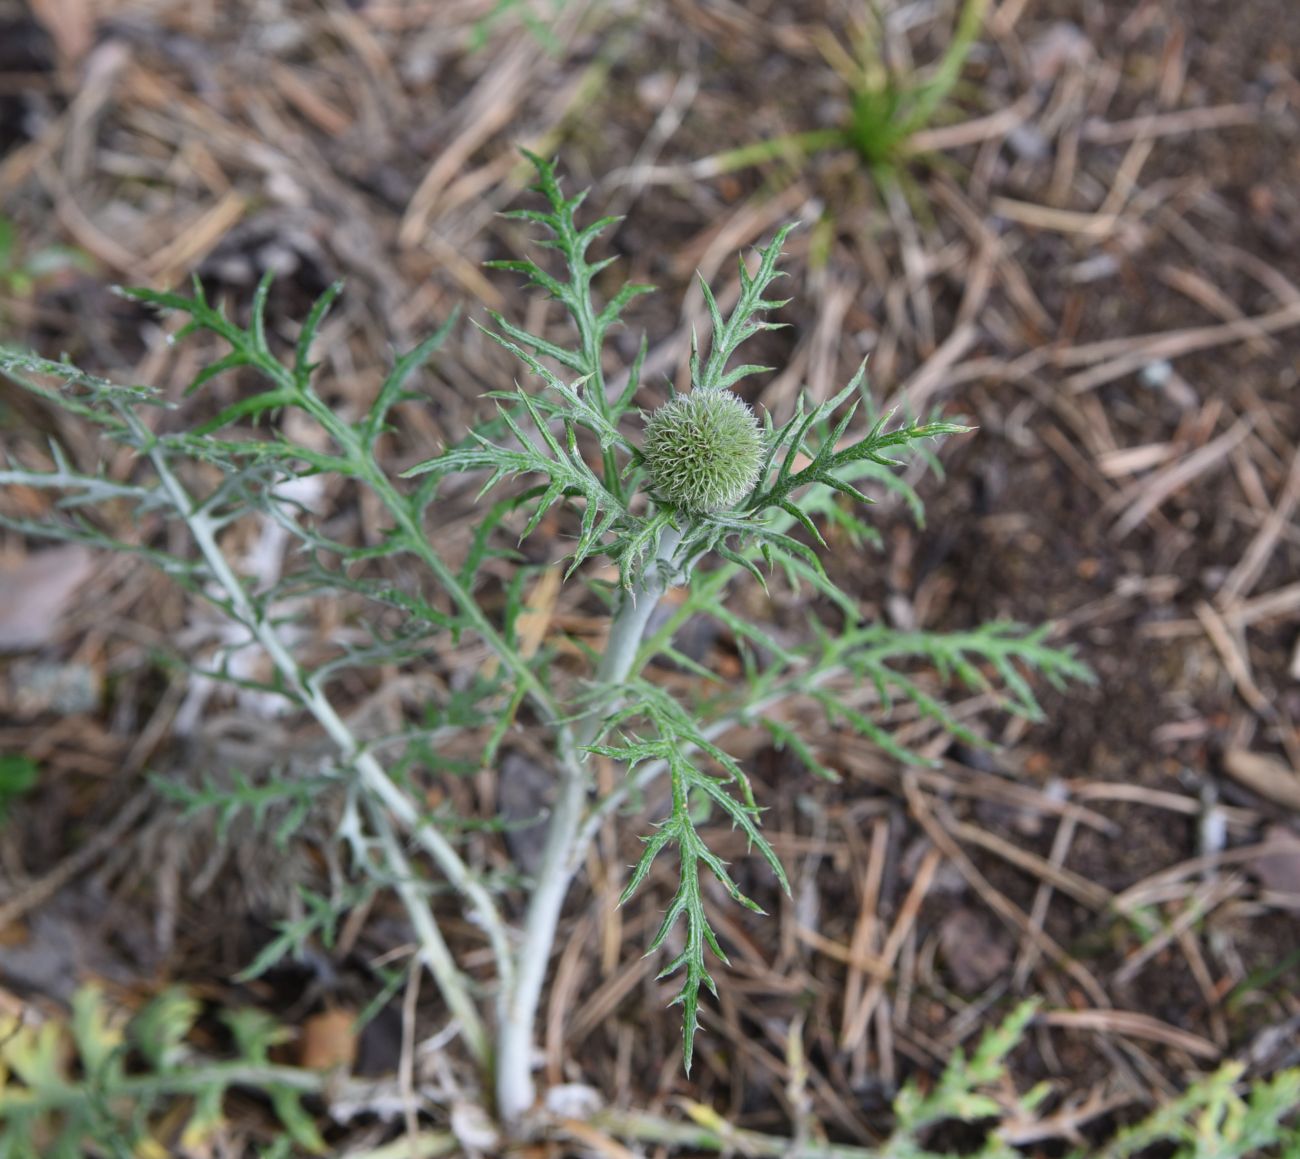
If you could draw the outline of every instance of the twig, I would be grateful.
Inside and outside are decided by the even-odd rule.
[[[1137,527],[1168,498],[1175,492],[1222,462],[1231,450],[1251,432],[1250,420],[1243,419],[1222,435],[1147,479],[1119,493],[1113,502],[1116,507],[1128,503],[1127,508],[1115,523],[1114,533],[1117,538],[1123,538]]]
[[[943,857],[939,850],[932,848],[926,854],[887,938],[880,957],[883,964],[891,968],[907,936],[911,931]],[[885,979],[876,975],[851,1015],[846,1011],[841,1042],[843,1049],[851,1049],[865,1032],[871,1015],[884,992]]]
[[[1077,828],[1077,819],[1071,814],[1065,814],[1061,818],[1054,835],[1049,857],[1050,864],[1057,866],[1063,865]],[[1023,942],[1014,970],[1012,984],[1018,991],[1027,983],[1040,955],[1039,946],[1027,937]],[[1030,913],[1030,920],[1034,928],[1042,932],[1055,888],[1050,880],[1043,880],[1037,889]]]
[[[731,1126],[707,1108],[691,1104],[700,1116],[710,1121],[693,1124],[674,1121],[647,1113],[627,1112],[610,1109],[599,1112],[591,1123],[617,1137],[673,1148],[689,1148],[748,1156],[754,1159],[786,1159],[792,1155],[792,1140]],[[805,1159],[880,1159],[879,1149],[809,1140],[805,1140],[797,1153]]]
[[[1222,1054],[1214,1044],[1203,1038],[1138,1012],[1108,1009],[1107,1010],[1055,1011],[1045,1012],[1039,1016],[1045,1024],[1061,1028],[1086,1029],[1127,1037],[1142,1038],[1179,1049],[1200,1058],[1217,1059]]]
[[[1274,706],[1254,681],[1244,647],[1232,634],[1217,611],[1207,602],[1201,601],[1196,605],[1195,612],[1244,701],[1259,715],[1271,719],[1275,713]]]
[[[1275,507],[1271,510],[1249,546],[1222,585],[1215,602],[1222,608],[1250,592],[1262,573],[1283,530],[1289,523],[1300,499],[1300,450],[1293,457],[1286,483]]]
[[[945,853],[976,892],[1007,924],[1023,933],[1084,989],[1098,1007],[1109,1007],[1110,1001],[1104,989],[1092,974],[1042,931],[1035,929],[1028,916],[1017,906],[994,888],[980,872],[955,840],[934,817],[916,779],[908,773],[904,778],[904,789],[914,817],[939,848]]]

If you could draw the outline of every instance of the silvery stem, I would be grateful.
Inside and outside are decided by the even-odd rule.
[[[496,1056],[497,1112],[505,1123],[517,1123],[532,1106],[535,1099],[532,1066],[536,1017],[563,902],[581,859],[579,835],[592,782],[582,749],[594,741],[608,707],[598,706],[577,722],[566,752],[562,752],[561,781],[549,824],[543,855],[531,896],[522,939],[515,958],[514,984],[502,994]],[[673,577],[672,564],[682,536],[679,530],[667,527],[660,536],[657,552],[633,587],[620,593],[605,650],[594,678],[598,688],[620,685],[629,676],[651,615]]]

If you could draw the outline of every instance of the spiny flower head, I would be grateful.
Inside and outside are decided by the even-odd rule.
[[[644,454],[654,488],[665,501],[685,512],[705,514],[733,506],[752,490],[758,478],[765,450],[760,424],[752,409],[728,389],[697,389],[689,394],[677,395],[650,415],[646,424]]]

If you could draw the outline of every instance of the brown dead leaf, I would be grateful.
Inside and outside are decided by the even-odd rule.
[[[561,585],[562,571],[557,565],[542,572],[527,599],[527,607],[517,616],[515,627],[519,642],[520,654],[526,658],[534,656],[542,644],[549,629]]]
[[[1300,895],[1300,835],[1284,825],[1274,824],[1269,827],[1266,833],[1264,852],[1248,863],[1248,867],[1266,889],[1283,893]]]
[[[960,908],[950,912],[942,921],[939,937],[945,963],[959,991],[966,994],[978,993],[1009,970],[1011,965],[1011,950],[1000,936],[1000,931],[976,912],[967,908]]]
[[[0,652],[34,649],[49,644],[56,634],[59,621],[66,612],[77,589],[93,573],[95,555],[82,546],[72,545],[32,553],[11,566],[0,566]]]
[[[1262,797],[1274,803],[1300,812],[1300,778],[1290,766],[1279,758],[1242,749],[1231,749],[1224,754],[1223,763],[1225,771],[1237,781]]]
[[[302,1027],[299,1039],[299,1065],[305,1069],[328,1070],[336,1067],[351,1068],[356,1057],[357,1041],[356,1012],[345,1008],[326,1010],[307,1019]]]
[[[516,618],[515,627],[520,654],[527,659],[534,656],[544,641],[550,627],[562,581],[563,569],[558,565],[541,572],[525,601],[525,606]],[[493,656],[485,660],[482,671],[484,676],[490,679],[497,671],[499,661]]]

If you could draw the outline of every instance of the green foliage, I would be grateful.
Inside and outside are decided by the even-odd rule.
[[[274,779],[261,784],[255,783],[247,774],[234,770],[229,785],[221,784],[210,774],[197,786],[190,786],[168,778],[153,777],[154,785],[163,795],[182,805],[188,815],[211,809],[216,817],[218,838],[223,842],[228,839],[233,825],[238,821],[251,823],[257,830],[263,828],[272,812],[279,814],[272,837],[281,849],[300,827],[318,794],[331,785],[331,779],[323,777]]]
[[[910,1078],[893,1102],[893,1127],[883,1144],[871,1147],[803,1140],[797,1152],[811,1159],[956,1159],[956,1152],[935,1149],[944,1129],[963,1124],[983,1132],[977,1141],[968,1132],[960,1155],[968,1159],[1020,1159],[1028,1153],[1012,1145],[1007,1138],[1030,1135],[1052,1140],[1060,1131],[1041,1125],[1051,1118],[1052,1088],[1046,1082],[1020,1095],[1005,1064],[1034,1017],[1037,1003],[1029,1000],[1011,1011],[1000,1025],[987,1030],[969,1056],[958,1048],[936,1078]],[[1184,1096],[1152,1112],[1099,1145],[1072,1153],[1071,1159],[1127,1159],[1131,1156],[1159,1154],[1163,1159],[1290,1159],[1300,1152],[1300,1068],[1283,1071],[1266,1080],[1244,1083],[1242,1065],[1233,1063],[1193,1081]],[[636,1142],[700,1151],[775,1157],[791,1154],[791,1141],[732,1126],[708,1107],[690,1105],[692,1124],[670,1122],[640,1113],[601,1112],[596,1122],[611,1133]]]
[[[553,54],[560,52],[561,46],[552,29],[567,0],[550,0],[544,6],[543,15],[538,14],[530,0],[497,0],[489,13],[476,22],[471,31],[469,45],[470,52],[478,52],[486,46],[497,27],[516,17],[546,52]]]
[[[550,357],[583,378],[596,413],[615,420],[629,407],[640,380],[634,372],[626,388],[616,400],[606,399],[602,355],[607,332],[619,321],[626,306],[637,296],[654,291],[652,286],[627,282],[601,307],[593,300],[593,280],[616,260],[610,257],[590,264],[585,256],[593,241],[620,219],[605,217],[579,229],[575,215],[587,197],[587,190],[565,199],[553,164],[525,150],[525,155],[537,170],[538,182],[532,189],[546,199],[551,211],[518,210],[504,216],[540,227],[549,235],[538,244],[563,256],[567,278],[557,279],[532,260],[490,262],[489,267],[522,273],[528,281],[565,307],[578,333],[577,349],[571,349],[525,331],[494,312],[492,318],[503,334],[496,339],[509,348],[512,342],[523,344],[536,355]]]
[[[802,693],[819,706],[832,726],[841,722],[908,764],[919,760],[913,752],[901,746],[875,716],[853,707],[836,686],[847,675],[854,686],[871,688],[877,695],[876,714],[889,711],[901,699],[943,731],[971,745],[983,747],[986,743],[952,713],[948,706],[905,669],[920,662],[944,681],[955,681],[971,691],[992,694],[1005,711],[1035,722],[1044,719],[1040,704],[1021,670],[1034,670],[1059,689],[1069,681],[1092,682],[1091,671],[1066,650],[1047,645],[1045,627],[1031,630],[1010,622],[991,622],[966,631],[948,632],[898,631],[876,623],[858,626],[834,636],[819,632],[818,644],[803,651],[803,669],[765,674],[754,683],[765,699]]]
[[[561,419],[565,428],[558,439],[551,429],[549,416],[537,400],[520,388],[504,397],[518,403],[518,411],[525,413],[540,445],[523,428],[515,410],[503,408],[498,412],[514,442],[506,447],[475,430],[472,445],[455,448],[406,471],[404,476],[430,475],[436,480],[452,474],[482,471],[491,472],[479,495],[506,479],[532,474],[544,475],[548,483],[507,506],[519,509],[531,508],[521,539],[530,536],[550,509],[560,502],[582,500],[582,523],[569,571],[606,547],[606,539],[612,531],[626,527],[631,518],[623,499],[588,465],[578,445],[576,430],[579,424],[602,433],[602,445],[628,447],[607,420],[584,400],[577,388],[569,386],[517,347],[521,356],[573,408]]]
[[[29,252],[21,244],[16,226],[10,219],[0,216],[0,293],[17,298],[25,298],[31,295],[41,280],[69,269],[89,270],[92,266],[89,256],[77,249],[63,246],[47,246]]]
[[[730,319],[724,319],[712,291],[701,278],[700,284],[712,324],[712,338],[708,360],[701,364],[698,336],[693,332],[690,362],[692,382],[696,388],[707,391],[729,389],[745,378],[771,368],[746,363],[727,371],[727,365],[742,343],[759,333],[780,328],[781,324],[766,319],[765,315],[788,304],[789,299],[764,299],[764,294],[773,281],[784,275],[777,268],[782,245],[794,227],[793,223],[780,228],[768,247],[758,250],[758,268],[751,276],[742,258],[738,264],[740,293]]]
[[[0,366],[14,381],[84,420],[138,456],[125,480],[76,466],[56,447],[45,471],[0,461],[0,481],[51,491],[60,498],[57,520],[0,519],[24,533],[70,539],[145,557],[223,613],[234,629],[202,674],[247,692],[276,696],[315,719],[334,752],[260,774],[210,775],[195,787],[168,790],[190,809],[213,809],[222,828],[251,819],[287,842],[327,783],[347,801],[336,835],[364,889],[392,888],[402,898],[427,964],[484,1074],[498,1073],[498,1104],[531,1105],[526,1048],[494,1058],[478,1000],[481,987],[456,965],[430,908],[425,859],[473,914],[496,959],[501,1033],[535,1018],[538,996],[518,984],[549,959],[564,891],[594,823],[637,785],[662,775],[671,785],[671,807],[649,836],[623,897],[647,888],[660,860],[676,865],[676,886],[649,953],[682,935],[663,972],[682,974],[683,1061],[692,1062],[701,988],[714,989],[708,958],[727,959],[709,919],[704,886],[711,877],[736,904],[759,911],[703,836],[700,805],[739,828],[785,890],[785,873],[760,828],[761,810],[742,767],[718,742],[729,726],[761,718],[817,770],[817,754],[784,723],[781,708],[802,701],[904,760],[916,759],[891,735],[891,705],[902,701],[952,735],[977,739],[943,702],[946,681],[995,694],[1008,711],[1038,717],[1031,672],[1057,683],[1089,675],[1069,651],[1049,645],[1044,631],[997,623],[955,633],[901,632],[863,620],[855,599],[827,576],[819,552],[831,536],[858,546],[876,534],[860,513],[880,489],[898,494],[919,518],[921,501],[897,468],[935,439],[967,430],[938,418],[923,422],[872,413],[862,371],[835,397],[717,445],[739,459],[711,466],[727,491],[699,504],[671,495],[672,445],[657,441],[636,406],[645,341],[620,391],[606,389],[607,338],[644,285],[607,286],[610,261],[587,256],[614,219],[579,224],[583,194],[565,197],[551,163],[532,157],[544,206],[511,215],[541,231],[560,273],[531,260],[501,263],[562,304],[575,329],[569,344],[495,316],[490,334],[526,371],[512,390],[491,391],[497,415],[394,481],[376,452],[396,406],[420,399],[410,386],[449,333],[450,322],[397,361],[366,412],[345,418],[318,390],[312,344],[340,287],[332,287],[310,312],[286,357],[276,355],[266,319],[270,279],[257,288],[246,325],[233,321],[196,286],[190,296],[136,289],[129,296],[185,318],[179,337],[201,332],[221,340],[222,354],[195,377],[193,393],[223,374],[239,374],[239,397],[190,429],[147,421],[151,409],[173,405],[149,388],[107,383],[68,365],[0,348]],[[473,730],[488,764],[523,705],[551,738],[563,786],[522,934],[509,930],[490,881],[460,853],[464,833],[484,822],[427,813],[424,778],[456,769],[438,754],[438,738]],[[505,530],[525,539],[550,512],[569,535],[569,572],[602,555],[617,565],[608,642],[582,681],[548,669],[549,652],[519,645],[527,570],[516,566],[502,606],[489,612],[476,597],[487,561],[517,560]],[[424,719],[387,737],[359,734],[332,700],[347,674],[381,665],[401,669],[469,639],[493,656],[492,673],[427,708]],[[711,338],[691,343],[692,394],[734,418],[745,408],[734,389],[764,368],[738,358],[746,341],[772,328],[784,302],[771,296],[787,226],[741,270],[739,301],[726,317],[706,286]],[[747,679],[686,705],[648,678],[646,665],[665,656],[712,680],[672,644],[685,615],[715,617],[740,644]],[[835,607],[835,629],[811,618],[804,642],[786,645],[728,607],[731,583],[774,574],[824,595]],[[426,519],[445,478],[475,472],[496,494],[462,561],[448,561],[429,538]],[[370,491],[385,522],[364,546],[331,539],[302,488],[324,473]],[[368,637],[307,660],[289,629],[304,594],[346,597],[350,626]],[[279,529],[297,553],[275,580],[246,575],[224,552],[220,532],[246,518]],[[351,894],[313,895],[250,969],[257,972],[313,935],[328,937]],[[589,752],[624,762],[628,783],[596,801]],[[189,529],[188,548],[172,537],[114,538],[125,511],[145,528],[171,521]],[[665,626],[646,634],[660,595],[675,584],[686,592]],[[255,683],[237,661],[246,648],[260,649],[274,674]],[[240,1050],[259,1059],[255,1040],[243,1037]],[[289,1104],[277,1109],[304,1133]]]
[[[246,1009],[226,1013],[234,1056],[220,1061],[202,1055],[186,1042],[200,1012],[198,1003],[181,989],[165,990],[131,1018],[111,1006],[100,991],[90,986],[76,993],[68,1020],[0,1025],[0,1155],[7,1159],[80,1159],[82,1155],[142,1156],[208,1153],[225,1125],[223,1106],[230,1089],[262,1090],[285,1131],[265,1155],[322,1154],[327,1148],[302,1104],[303,1094],[325,1094],[328,1076],[270,1063],[269,1052],[285,1033],[259,1011]],[[1025,1001],[983,1035],[970,1054],[957,1049],[935,1078],[911,1078],[894,1099],[892,1130],[878,1148],[806,1143],[806,1155],[848,1159],[951,1159],[952,1152],[934,1150],[935,1131],[960,1123],[980,1126],[983,1140],[961,1152],[976,1159],[1012,1159],[1023,1154],[1002,1137],[1004,1123],[1022,1132],[1051,1111],[1048,1083],[1018,1094],[1007,1070],[1007,1058],[1022,1040],[1038,1004]],[[1290,1069],[1247,1083],[1241,1063],[1230,1063],[1190,1083],[1185,1093],[1095,1146],[1073,1152],[1073,1159],[1129,1159],[1162,1144],[1169,1159],[1248,1159],[1294,1155],[1300,1147],[1300,1069]],[[760,1155],[786,1154],[788,1142],[730,1126],[705,1108],[697,1108],[694,1127],[603,1111],[597,1122],[613,1135],[633,1141]],[[185,1115],[170,1114],[177,1100],[184,1100]]]
[[[1300,1127],[1294,1119],[1300,1110],[1300,1068],[1283,1071],[1266,1080],[1243,1084],[1244,1065],[1231,1062],[1191,1083],[1183,1096],[1155,1109],[1099,1147],[1076,1151],[1072,1159],[1128,1159],[1159,1143],[1175,1145],[1170,1159],[1244,1159],[1270,1154],[1271,1147],[1290,1157],[1300,1148]],[[986,1033],[969,1059],[958,1050],[927,1093],[910,1081],[894,1100],[895,1132],[879,1153],[882,1159],[934,1159],[933,1153],[920,1144],[928,1128],[945,1120],[994,1123],[1010,1116],[1028,1122],[1051,1092],[1046,1083],[1007,1104],[1004,1092],[1010,1087],[1004,1060],[1017,1045],[1035,1012],[1036,1002],[1023,1003],[1000,1026]],[[981,1159],[1010,1159],[1021,1154],[999,1139],[992,1129],[981,1149],[973,1153]]]
[[[850,117],[844,131],[846,139],[867,164],[878,170],[896,165],[903,147],[912,135],[929,125],[952,91],[980,31],[988,0],[964,0],[953,36],[941,60],[928,78],[923,80],[889,69],[874,50],[875,37],[865,33],[860,37],[858,48],[860,77],[853,87]]]
[[[834,42],[828,57],[847,90],[848,115],[843,122],[832,127],[794,133],[740,146],[709,159],[712,173],[731,172],[785,158],[798,164],[810,156],[829,150],[852,150],[881,184],[901,178],[913,136],[936,121],[961,77],[962,70],[978,39],[989,0],[964,0],[951,39],[938,63],[926,74],[899,70],[888,61],[881,49],[884,36],[874,4],[862,3],[859,31],[850,47]]]
[[[676,1000],[684,1009],[684,1065],[689,1072],[698,1022],[698,995],[702,984],[716,994],[716,986],[706,967],[705,948],[726,964],[727,958],[708,922],[701,891],[700,866],[708,870],[734,900],[754,912],[763,913],[761,907],[742,892],[719,857],[707,848],[696,827],[691,798],[692,792],[719,809],[759,852],[788,893],[789,885],[778,857],[757,828],[760,814],[748,779],[738,763],[704,736],[690,714],[662,690],[640,679],[631,687],[632,703],[605,722],[610,730],[636,719],[644,719],[654,731],[650,740],[629,733],[622,744],[593,746],[591,751],[625,762],[630,772],[643,762],[657,760],[667,764],[672,790],[672,813],[645,842],[645,848],[620,899],[625,902],[640,888],[658,855],[668,846],[675,846],[680,864],[679,885],[647,952],[658,950],[680,919],[686,926],[685,946],[662,970],[660,978],[682,968],[685,972],[683,987]],[[713,775],[698,765],[694,754],[710,759],[723,773]]]
[[[36,762],[25,756],[12,754],[0,756],[0,824],[6,819],[9,807],[12,802],[34,788],[39,778],[39,768]]]
[[[895,1100],[896,1135],[914,1139],[926,1128],[947,1119],[970,1122],[999,1117],[1003,1112],[1003,1105],[982,1091],[997,1084],[1005,1076],[1005,1059],[1018,1043],[1035,1012],[1036,1002],[1022,1003],[1000,1026],[986,1032],[969,1060],[960,1049],[954,1052],[938,1081],[925,1093],[913,1082],[908,1082]]]
[[[539,244],[562,254],[568,277],[557,279],[532,260],[491,262],[490,266],[517,272],[564,306],[577,329],[577,349],[570,349],[530,333],[494,313],[495,330],[486,333],[513,354],[550,389],[538,397],[517,386],[512,392],[495,392],[502,429],[471,432],[470,442],[409,469],[407,477],[429,474],[435,479],[461,472],[490,471],[483,493],[508,478],[536,473],[548,480],[543,488],[503,504],[506,510],[521,508],[530,511],[521,539],[532,533],[549,510],[558,503],[582,500],[582,527],[571,558],[570,572],[593,554],[610,549],[606,539],[613,534],[623,541],[635,535],[635,522],[628,509],[618,454],[636,456],[633,446],[618,428],[637,390],[643,349],[630,371],[628,384],[617,398],[608,398],[601,359],[606,338],[629,302],[653,287],[626,283],[603,307],[593,300],[593,279],[614,260],[587,261],[586,254],[594,240],[617,219],[603,218],[580,230],[574,216],[587,194],[564,198],[552,165],[528,153],[539,174],[535,190],[547,200],[551,212],[524,210],[506,215],[541,227],[549,235]],[[578,444],[578,431],[586,431],[599,445],[603,470],[592,471]],[[622,579],[628,586],[645,553],[623,552]],[[541,361],[544,357],[578,376],[567,383]],[[536,439],[524,430],[528,424]]]
[[[0,348],[0,368],[22,386],[100,427],[106,435],[134,449],[153,473],[141,469],[138,483],[121,484],[74,469],[55,447],[53,470],[0,469],[0,486],[15,483],[58,492],[63,521],[0,518],[0,523],[31,535],[65,539],[145,557],[248,630],[248,641],[276,622],[284,605],[315,591],[346,591],[405,612],[407,625],[392,637],[375,634],[371,648],[306,669],[294,666],[267,689],[302,704],[339,673],[342,664],[377,666],[410,658],[435,632],[474,630],[488,637],[525,681],[536,684],[481,611],[467,587],[433,549],[423,531],[423,513],[436,495],[433,487],[400,494],[375,460],[375,447],[394,406],[410,398],[406,382],[446,339],[450,322],[396,362],[367,413],[350,423],[333,412],[312,387],[311,345],[340,287],[331,287],[302,326],[291,364],[280,362],[269,348],[264,314],[271,281],[264,279],[254,299],[250,324],[241,328],[210,305],[197,283],[193,297],[144,290],[127,292],[131,297],[190,316],[181,337],[202,329],[225,339],[230,351],[196,377],[191,393],[221,374],[247,367],[259,373],[263,384],[191,431],[155,435],[138,409],[171,406],[150,388],[120,386],[83,373],[75,367]],[[160,515],[185,522],[204,545],[235,520],[251,516],[279,525],[300,542],[309,563],[264,589],[214,573],[212,556],[194,557],[112,537],[87,515],[100,503],[135,508],[139,518]],[[394,521],[378,544],[363,549],[326,540],[294,502],[285,484],[327,471],[371,485]],[[425,596],[356,570],[412,557],[435,575],[456,609],[438,609]],[[332,445],[324,450],[287,436],[276,422],[285,408],[294,408],[321,427]],[[219,438],[231,424],[261,421],[270,427],[263,437]],[[207,675],[238,684],[225,659]],[[30,376],[51,376],[65,383],[62,392],[43,386]],[[216,468],[216,473],[193,475],[186,466],[196,462]],[[250,803],[247,784],[235,788],[236,802]]]
[[[813,523],[788,498],[797,490],[819,483],[861,504],[874,502],[843,476],[859,463],[885,469],[886,475],[904,464],[885,452],[905,450],[925,440],[946,435],[966,433],[971,429],[956,423],[936,422],[921,424],[910,422],[889,430],[894,411],[876,418],[865,435],[848,446],[841,445],[857,412],[865,375],[865,362],[843,392],[805,412],[802,398],[792,418],[777,432],[768,431],[768,459],[761,474],[765,480],[773,468],[776,476],[757,490],[746,506],[758,512],[776,506],[799,521],[822,547],[826,543]],[[832,417],[838,420],[833,430],[826,429]],[[879,472],[871,472],[879,480]]]
[[[1147,1118],[1124,1130],[1092,1155],[1097,1159],[1127,1159],[1158,1143],[1174,1144],[1173,1159],[1246,1159],[1269,1154],[1272,1147],[1288,1159],[1300,1153],[1300,1125],[1294,1120],[1300,1108],[1300,1068],[1279,1072],[1268,1080],[1255,1081],[1241,1091],[1245,1066],[1240,1063],[1229,1063],[1193,1083],[1182,1096],[1156,1109]],[[1081,1152],[1074,1159],[1086,1159]]]
[[[166,1154],[161,1132],[173,1133],[187,1155],[208,1144],[224,1124],[222,1105],[228,1089],[250,1085],[266,1093],[290,1141],[311,1154],[323,1154],[326,1146],[301,1103],[301,1091],[319,1089],[313,1075],[271,1065],[266,1050],[284,1034],[256,1011],[233,1011],[225,1015],[236,1045],[233,1059],[206,1061],[185,1043],[200,1014],[199,1003],[180,989],[165,990],[130,1019],[111,1006],[98,988],[85,987],[75,995],[68,1023],[50,1020],[35,1024],[16,1018],[0,1029],[0,1154],[5,1159],[78,1159],[87,1154],[123,1156]],[[177,1098],[188,1102],[184,1118],[173,1115]]]

